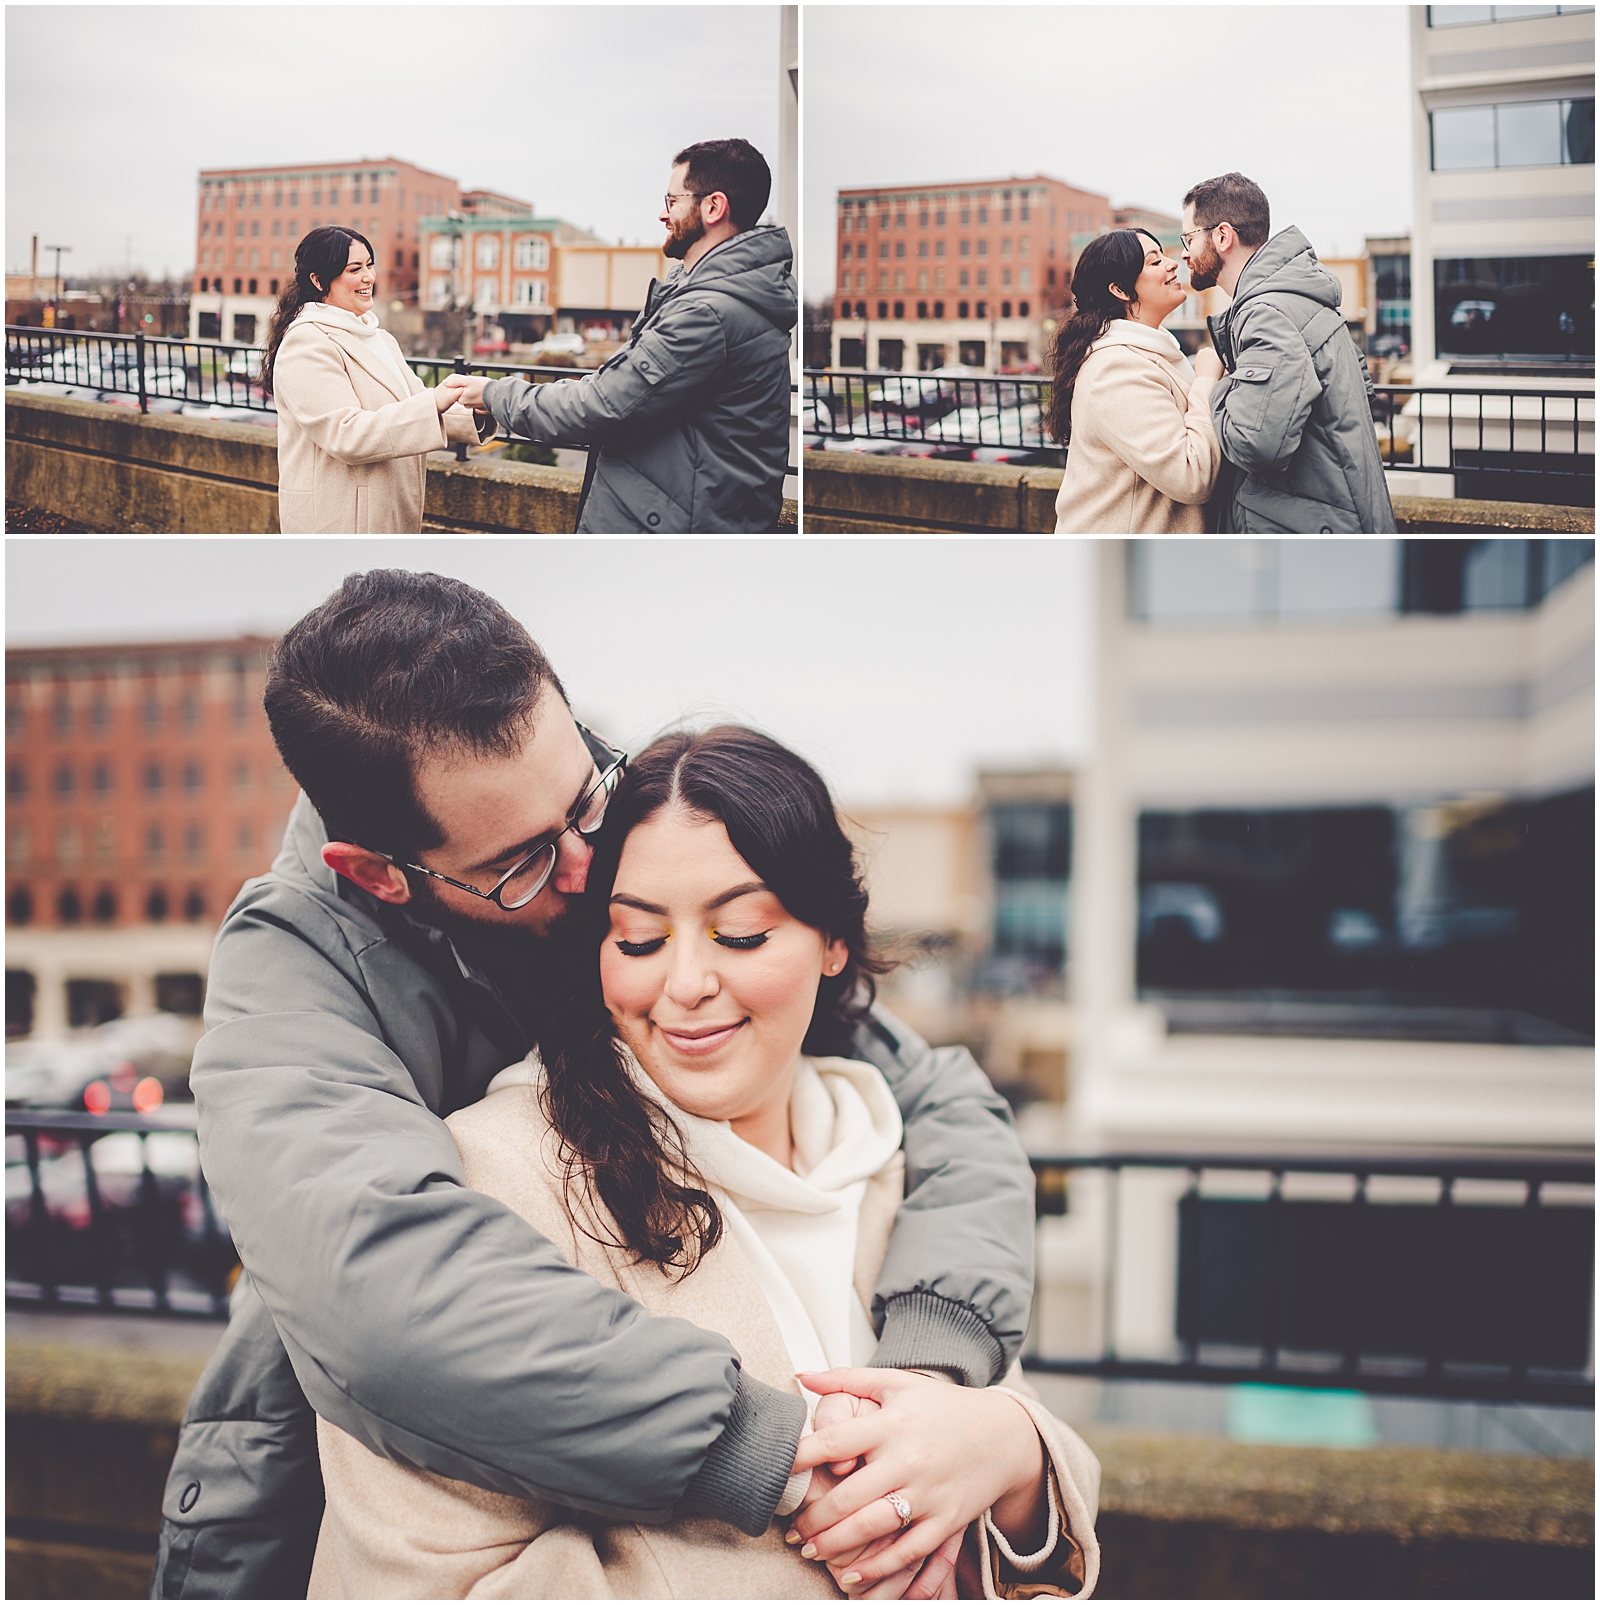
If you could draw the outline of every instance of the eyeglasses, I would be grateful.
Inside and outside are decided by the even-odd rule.
[[[670,212],[675,202],[682,199],[693,198],[698,199],[703,197],[703,192],[683,192],[679,194],[670,193],[664,194],[664,209]]]
[[[1190,249],[1190,241],[1200,232],[1211,232],[1224,225],[1220,222],[1215,225],[1201,225],[1190,231],[1179,235],[1185,250]]]
[[[571,810],[561,830],[518,861],[486,892],[414,863],[398,860],[387,854],[381,854],[388,862],[443,882],[463,892],[493,902],[507,912],[518,910],[536,898],[547,884],[558,859],[560,838],[570,831],[586,837],[600,830],[610,801],[627,765],[626,753],[609,745],[581,724],[577,726],[600,776]]]

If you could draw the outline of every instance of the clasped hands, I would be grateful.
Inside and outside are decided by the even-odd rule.
[[[449,373],[442,377],[433,392],[436,407],[441,414],[451,406],[459,402],[477,412],[488,411],[483,399],[484,389],[489,381],[488,377],[454,373]]]
[[[955,1567],[966,1526],[985,1511],[1024,1549],[1038,1546],[1045,1530],[1043,1446],[1023,1406],[1003,1392],[961,1387],[910,1371],[841,1368],[799,1376],[802,1384],[819,1398],[813,1431],[801,1440],[794,1467],[814,1473],[808,1495],[785,1536],[808,1558],[825,1562],[840,1587],[853,1598],[955,1599]],[[896,1494],[912,1511],[906,1526],[889,1495]]]

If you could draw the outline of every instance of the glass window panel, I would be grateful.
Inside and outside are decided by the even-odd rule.
[[[1523,540],[1486,540],[1476,543],[1467,557],[1463,572],[1463,609],[1467,611],[1524,607],[1528,601],[1528,543]]]
[[[1558,5],[1497,5],[1492,8],[1495,22],[1558,15],[1563,8]]]
[[[1523,104],[1504,104],[1496,106],[1498,166],[1505,167],[1561,165],[1562,132],[1559,102],[1553,101]]]
[[[1399,609],[1399,544],[1394,540],[1280,541],[1278,554],[1279,612],[1284,615],[1337,614],[1383,614]]]
[[[1433,169],[1439,171],[1491,168],[1495,165],[1494,109],[1491,105],[1437,111],[1432,114],[1433,136]]]
[[[1258,613],[1261,569],[1268,556],[1262,549],[1265,543],[1238,541],[1151,540],[1135,543],[1131,549],[1135,563],[1133,596],[1137,615],[1153,622],[1248,617]]]
[[[1492,21],[1493,8],[1488,5],[1445,5],[1429,7],[1429,23],[1431,27],[1438,28]]]
[[[1594,99],[1590,97],[1562,103],[1565,128],[1565,141],[1564,160],[1571,164],[1594,164]]]

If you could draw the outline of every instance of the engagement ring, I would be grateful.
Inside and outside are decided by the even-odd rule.
[[[890,1492],[882,1496],[889,1502],[899,1518],[901,1531],[912,1523],[913,1516],[911,1506],[900,1492]]]

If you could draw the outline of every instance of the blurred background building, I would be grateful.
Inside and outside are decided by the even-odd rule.
[[[243,639],[11,650],[6,655],[6,1039],[51,1041],[153,1011],[198,1017],[214,929],[245,878],[264,871],[276,854],[294,791],[273,745],[261,703],[269,639]]]
[[[1594,15],[1592,6],[1411,6],[1414,189],[1412,326],[1417,383],[1483,384],[1484,375],[1538,389],[1567,378],[1574,388],[1592,392],[1594,352]]]

